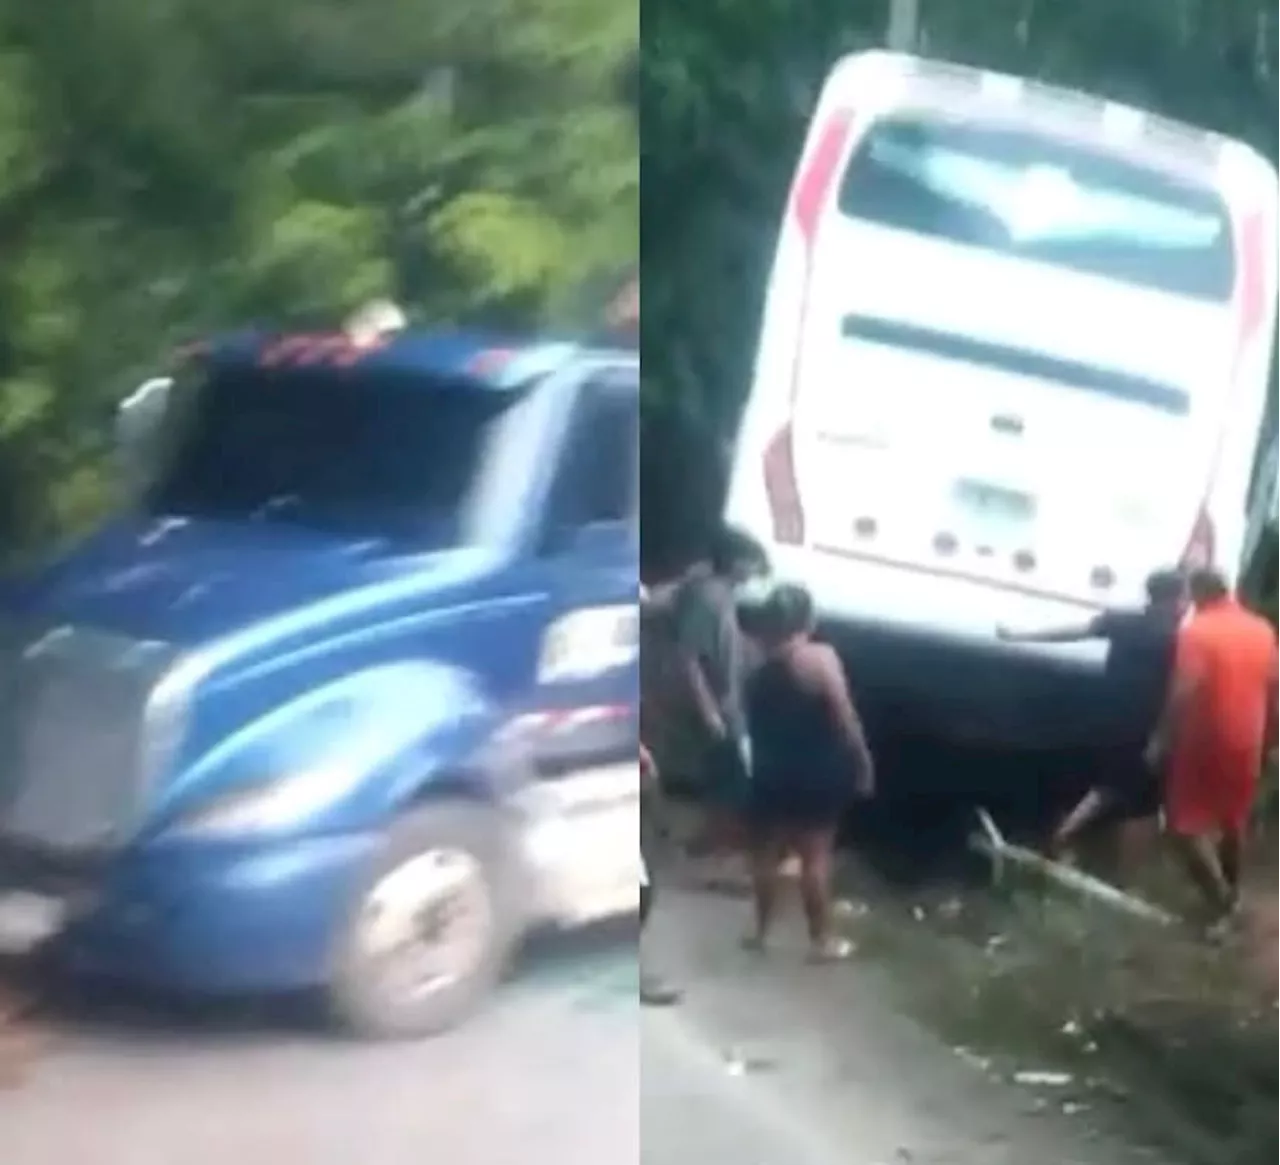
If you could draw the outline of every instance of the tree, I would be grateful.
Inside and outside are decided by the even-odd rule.
[[[638,176],[635,121],[617,81],[638,50],[636,9],[603,0],[482,0],[469,6],[430,6],[409,0],[280,0],[266,7],[243,0],[63,0],[50,7],[0,0],[0,433],[0,554],[81,524],[109,500],[107,421],[115,401],[158,365],[172,345],[204,332],[251,321],[332,324],[369,296],[391,295],[419,319],[572,329],[593,322],[578,290],[585,282],[634,264],[637,252]]]

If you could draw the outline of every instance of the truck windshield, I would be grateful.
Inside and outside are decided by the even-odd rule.
[[[461,542],[463,515],[493,429],[513,395],[423,375],[360,369],[293,369],[219,368],[199,381],[178,386],[157,477],[148,497],[149,511],[164,516],[284,522],[323,529],[423,539],[435,546]]]

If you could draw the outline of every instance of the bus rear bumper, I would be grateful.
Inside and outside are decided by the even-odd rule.
[[[1100,640],[1067,645],[1013,644],[1001,640],[996,630],[1002,625],[1023,629],[1070,626],[1084,622],[1095,613],[1095,608],[891,565],[795,548],[770,548],[776,576],[803,583],[813,595],[826,637],[840,650],[865,716],[890,730],[983,745],[1044,748],[1088,747],[1104,712],[1101,680],[1106,648]]]

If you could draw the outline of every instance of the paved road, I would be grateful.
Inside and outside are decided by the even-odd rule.
[[[98,1007],[55,1031],[19,1087],[0,1092],[0,1158],[24,1165],[61,1165],[81,1159],[99,1165],[223,1165],[237,1161],[294,1160],[311,1165],[417,1165],[445,1145],[450,1165],[590,1165],[639,1159],[639,1056],[634,943],[614,942],[537,961],[482,1016],[458,1034],[418,1045],[366,1047],[339,1044],[261,1013],[150,1021],[131,1006],[120,1016]]]
[[[207,1015],[185,1022],[99,1007],[61,1021],[18,1088],[0,1092],[0,1147],[4,1161],[40,1165],[86,1160],[98,1165],[208,1165],[290,1158],[311,1165],[419,1165],[430,1151],[446,1146],[450,1165],[627,1165],[870,1165],[887,1162],[921,1165],[1130,1165],[1136,1158],[1092,1129],[1059,1121],[1035,1098],[986,1079],[888,1005],[884,982],[863,968],[805,968],[795,933],[765,962],[753,961],[736,947],[745,905],[676,892],[663,897],[645,955],[689,988],[680,1008],[642,1013],[637,1005],[635,943],[597,944],[537,961],[464,1031],[418,1045],[368,1047],[339,1044],[271,1014]]]
[[[641,1165],[852,1165],[848,1153],[826,1140],[820,1128],[807,1124],[794,1112],[749,1077],[733,1071],[723,1055],[696,1030],[688,1025],[680,1011],[646,1012],[641,1024]]]
[[[678,1165],[701,1160],[752,1165],[1097,1165],[1155,1165],[1159,1158],[1119,1141],[1087,1119],[1062,1117],[1059,1097],[1006,1083],[985,1073],[901,1012],[885,974],[869,963],[817,968],[805,965],[797,919],[787,919],[776,949],[763,959],[741,952],[737,941],[748,921],[746,904],[667,889],[646,942],[646,957],[687,988],[684,1005],[675,1011],[645,1014],[642,1023],[641,1123],[643,1165]]]

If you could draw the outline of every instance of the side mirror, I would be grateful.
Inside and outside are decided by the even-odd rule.
[[[116,416],[116,438],[118,450],[124,463],[134,468],[143,460],[164,417],[173,383],[169,376],[147,380],[118,406]]]

